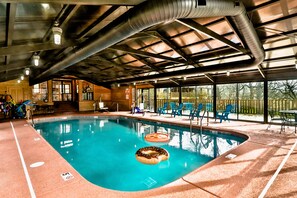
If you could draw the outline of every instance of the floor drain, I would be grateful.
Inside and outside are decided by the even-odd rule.
[[[29,166],[32,168],[34,168],[44,165],[44,162],[37,162],[32,164]]]
[[[156,184],[158,182],[156,181],[150,177],[146,178],[143,182],[148,188],[150,188]]]
[[[229,153],[231,154],[226,155],[225,158],[229,159],[233,159],[238,156],[235,154]]]
[[[67,173],[62,173],[61,176],[65,182],[66,181],[67,181],[74,178],[74,176],[69,172],[65,172]]]

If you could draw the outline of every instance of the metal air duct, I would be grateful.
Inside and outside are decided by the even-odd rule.
[[[57,63],[47,70],[40,74],[35,79],[36,81],[48,78],[49,76],[58,72],[86,58],[111,46],[147,28],[160,23],[182,18],[197,18],[204,17],[227,16],[231,16],[240,32],[243,36],[252,54],[252,60],[235,62],[231,64],[222,64],[210,67],[209,66],[205,67],[195,68],[195,70],[186,70],[183,72],[191,72],[198,73],[203,72],[227,70],[231,67],[231,69],[252,67],[260,64],[264,59],[264,51],[257,35],[253,27],[246,14],[245,8],[241,1],[237,0],[207,0],[205,5],[200,5],[198,0],[148,0],[138,5],[131,9],[123,16],[117,19],[103,30],[99,32],[85,42],[71,54],[61,61]],[[176,74],[173,72],[161,74],[170,77]],[[182,75],[179,71],[177,75]],[[141,80],[146,80],[142,76]],[[151,78],[149,76],[145,78]],[[128,81],[128,79],[123,81]]]

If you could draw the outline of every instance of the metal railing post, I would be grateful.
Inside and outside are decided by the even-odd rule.
[[[207,127],[209,124],[209,111],[207,111]]]

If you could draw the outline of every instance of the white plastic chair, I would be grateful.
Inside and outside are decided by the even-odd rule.
[[[139,108],[141,111],[144,110],[144,103],[140,103],[139,106]]]
[[[108,107],[105,107],[103,102],[99,102],[99,110],[103,110],[108,112]]]

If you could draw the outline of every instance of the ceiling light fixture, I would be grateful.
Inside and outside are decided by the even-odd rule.
[[[134,82],[133,84],[135,87],[136,83],[136,82]]]
[[[63,32],[61,28],[59,27],[59,23],[57,22],[55,22],[54,27],[52,29],[54,37],[54,42],[56,45],[60,45],[61,44],[61,40],[62,32]]]
[[[230,76],[230,71],[227,71],[226,75],[227,73],[227,76]]]
[[[31,69],[27,68],[25,70],[25,75],[29,75],[30,74],[30,70]]]
[[[20,79],[21,77],[21,80],[24,80],[24,75],[21,75]]]
[[[39,64],[40,56],[36,54],[34,54],[33,57],[33,62],[34,66],[39,66]]]
[[[118,87],[120,87],[120,84],[117,84]]]
[[[184,75],[183,80],[187,80],[187,77],[185,76]]]

